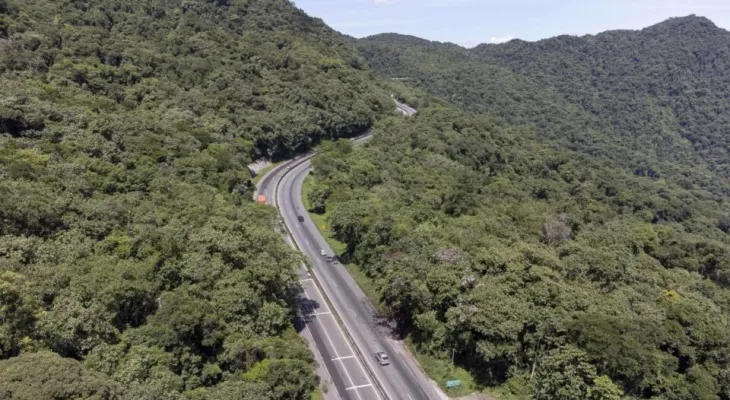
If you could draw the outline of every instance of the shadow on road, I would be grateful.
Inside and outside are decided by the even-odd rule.
[[[295,326],[298,332],[304,329],[305,325],[315,319],[318,312],[323,312],[321,305],[318,301],[308,298],[305,294],[304,290],[300,288],[298,295],[297,302],[300,313],[295,322]]]

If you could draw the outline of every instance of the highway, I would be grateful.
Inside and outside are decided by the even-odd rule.
[[[374,385],[371,377],[353,348],[350,340],[339,324],[324,295],[311,275],[306,265],[302,265],[297,272],[301,286],[298,297],[299,309],[299,319],[297,323],[297,329],[308,341],[320,366],[318,373],[329,389],[327,393],[322,393],[326,399],[365,400],[369,399],[384,400],[378,392],[378,386]],[[267,195],[267,203],[278,208],[278,202],[275,194],[280,183],[289,172],[292,166],[304,161],[308,164],[312,154],[308,154],[277,166],[261,179],[255,197],[261,194]],[[285,239],[289,244],[298,249],[290,235],[285,233]],[[369,137],[361,137],[353,141],[364,141]]]
[[[280,213],[297,248],[307,256],[313,277],[304,266],[299,272],[302,289],[300,296],[300,311],[306,332],[318,351],[339,397],[343,399],[364,400],[422,400],[430,399],[437,400],[445,397],[421,371],[403,343],[392,338],[387,324],[379,324],[381,320],[365,295],[352,278],[345,267],[320,254],[320,249],[325,249],[328,255],[334,254],[307,213],[301,198],[301,190],[304,179],[311,169],[311,153],[278,166],[261,180],[257,193],[265,194],[269,203],[279,208]],[[379,349],[389,354],[391,365],[380,366],[373,355]],[[411,108],[396,102],[399,111],[407,115],[417,112]],[[369,134],[352,140],[356,145],[369,139]],[[299,223],[298,216],[302,216],[305,220]]]
[[[417,112],[418,111],[406,105],[395,100],[397,111],[409,117],[416,114]]]

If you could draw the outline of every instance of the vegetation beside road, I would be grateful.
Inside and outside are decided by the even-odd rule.
[[[381,288],[380,297],[397,318],[402,329],[422,351],[446,361],[455,347],[458,361],[481,385],[530,395],[536,399],[614,399],[621,398],[730,400],[730,202],[730,162],[727,156],[730,97],[730,34],[703,17],[674,18],[640,31],[612,31],[593,36],[561,36],[536,42],[514,41],[500,45],[481,45],[473,49],[396,34],[378,35],[355,42],[373,69],[385,77],[410,78],[402,84],[427,91],[441,100],[426,100],[412,125],[390,119],[376,126],[376,137],[367,149],[322,155],[316,171],[331,225],[354,259]]]
[[[298,258],[274,230],[278,220],[274,210],[250,203],[254,188],[246,165],[263,156],[279,160],[304,151],[323,140],[357,135],[367,130],[379,115],[391,113],[391,100],[356,51],[340,35],[284,0],[250,0],[200,1],[164,0],[34,1],[0,0],[0,327],[0,397],[35,399],[158,400],[248,399],[253,400],[309,399],[317,384],[313,355],[294,330]]]
[[[311,201],[309,199],[314,186],[314,179],[308,175],[304,180],[301,194],[303,202],[307,211],[310,211],[309,215],[312,219],[318,230],[322,235],[333,250],[338,255],[343,254],[346,248],[345,244],[335,239],[331,230],[327,229],[327,215],[311,212],[313,210]]]
[[[378,296],[418,353],[450,363],[452,348],[457,366],[470,373],[475,387],[515,395],[528,393],[535,398],[617,399],[625,395],[640,398],[650,393],[667,398],[721,398],[727,393],[730,368],[724,356],[730,349],[730,295],[725,277],[730,244],[721,223],[730,212],[728,203],[712,201],[712,193],[634,174],[572,150],[554,150],[522,133],[523,127],[506,125],[484,117],[437,105],[420,109],[417,116],[409,120],[391,116],[376,126],[374,139],[366,146],[354,149],[343,142],[331,144],[313,159],[314,186],[307,189],[311,207],[324,214],[336,239],[346,244],[347,255],[378,288]],[[430,371],[435,380],[443,373]]]
[[[730,196],[730,162],[724,149],[728,147],[727,131],[730,123],[728,91],[730,79],[730,33],[716,26],[706,18],[692,16],[672,19],[639,31],[609,31],[593,36],[578,37],[565,35],[536,42],[516,40],[500,45],[484,44],[472,49],[395,34],[384,34],[358,40],[356,44],[373,69],[385,77],[413,77],[399,84],[415,86],[465,110],[493,117],[493,121],[526,127],[521,134],[535,138],[553,149],[569,149],[653,179],[665,179],[686,187],[692,185],[722,196]],[[408,99],[419,108],[418,99]]]
[[[0,0],[0,299],[0,393],[7,398],[125,400],[303,400],[317,395],[314,357],[295,330],[298,256],[281,241],[274,210],[251,203],[253,185],[246,167],[256,157],[283,159],[321,144],[303,194],[315,221],[364,289],[396,322],[434,378],[463,377],[464,389],[488,389],[537,400],[695,399],[730,400],[730,168],[727,155],[730,99],[730,35],[702,17],[674,19],[639,32],[611,32],[592,37],[561,37],[536,43],[515,42],[470,50],[390,34],[355,42],[377,72],[414,78],[404,83],[380,82],[346,39],[284,0],[33,0]],[[391,92],[421,111],[411,120],[392,117]],[[354,149],[345,139],[374,127],[377,135],[369,145]],[[457,368],[448,372],[453,349]]]

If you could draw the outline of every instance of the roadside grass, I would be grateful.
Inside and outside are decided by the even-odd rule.
[[[476,393],[486,395],[489,400],[520,400],[530,397],[525,388],[525,382],[516,379],[498,387],[484,387],[476,383],[472,375],[465,369],[461,367],[453,365],[450,360],[427,355],[419,352],[410,340],[406,340],[406,344],[411,352],[416,358],[421,367],[430,378],[437,382],[445,394],[452,398],[456,398]],[[460,380],[462,385],[458,388],[446,389],[446,382],[450,380]]]
[[[511,385],[509,382],[501,386],[494,388],[489,388],[483,392],[487,393],[493,400],[522,400],[528,398],[532,398],[527,384],[522,382],[518,382]],[[514,389],[510,387],[514,385]]]
[[[428,376],[439,384],[444,393],[451,397],[458,397],[463,396],[477,392],[481,390],[474,381],[470,373],[461,367],[455,366],[450,361],[420,353],[414,345],[408,339],[406,342],[410,351],[416,358],[421,367]],[[460,380],[462,385],[458,388],[450,389],[446,389],[446,382],[452,380]]]
[[[319,389],[317,389],[311,393],[311,400],[323,400],[323,397]]]

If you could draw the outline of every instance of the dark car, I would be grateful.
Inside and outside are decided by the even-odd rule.
[[[300,222],[304,222],[304,217],[300,215],[298,216],[297,217],[299,221]]]

